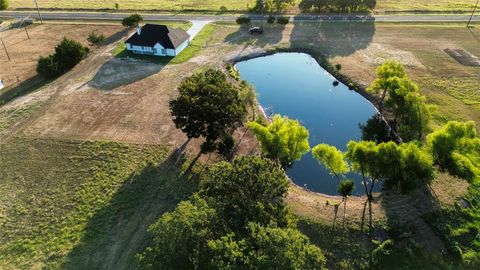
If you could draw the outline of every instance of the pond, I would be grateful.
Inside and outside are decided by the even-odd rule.
[[[241,62],[236,65],[243,79],[253,85],[256,89],[259,102],[269,116],[279,114],[299,121],[309,130],[310,136],[309,141],[312,148],[317,144],[324,143],[336,146],[340,150],[345,151],[347,143],[351,140],[361,140],[361,133],[359,124],[364,123],[376,113],[374,106],[359,94],[350,90],[342,83],[335,87],[333,85],[335,78],[320,66],[314,58],[307,54],[301,53],[278,53],[273,55],[257,58]],[[300,161],[296,161],[292,168],[288,169],[287,174],[297,185],[302,186],[314,191],[330,195],[337,195],[338,180],[334,178],[308,153]],[[356,187],[354,193],[356,195],[364,195],[364,189],[361,183],[361,176],[349,173],[348,178],[355,180]]]

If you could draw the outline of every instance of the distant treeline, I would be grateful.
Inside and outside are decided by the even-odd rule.
[[[377,0],[302,0],[299,5],[300,9],[304,11],[310,11],[317,12],[321,11],[330,12],[352,12],[365,11],[372,10],[376,6]]]

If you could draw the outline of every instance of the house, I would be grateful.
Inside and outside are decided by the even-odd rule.
[[[136,33],[126,40],[126,49],[136,54],[152,55],[159,56],[177,56],[181,51],[187,47],[190,41],[190,36],[185,30],[162,25],[146,24],[142,27],[138,27]]]

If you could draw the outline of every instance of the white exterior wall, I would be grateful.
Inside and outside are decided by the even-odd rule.
[[[126,50],[131,51],[136,54],[143,54],[159,56],[176,56],[188,46],[190,42],[191,41],[187,40],[185,42],[180,45],[177,49],[165,49],[161,44],[157,43],[154,47],[134,46],[128,43],[126,43]]]
[[[187,40],[178,47],[175,51],[176,51],[176,55],[177,55],[182,51],[189,45],[190,41],[189,39]]]

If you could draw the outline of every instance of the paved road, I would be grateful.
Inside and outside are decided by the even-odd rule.
[[[469,20],[469,15],[441,15],[435,14],[433,15],[376,15],[374,16],[366,15],[302,15],[292,16],[295,21],[368,21],[391,22],[465,22]],[[64,20],[120,20],[128,14],[122,13],[88,12],[42,12],[42,18],[49,20],[61,19]],[[154,14],[142,14],[145,20],[155,21],[158,20],[179,20],[202,21],[234,21],[238,16],[226,15],[219,15],[215,16],[203,15],[176,15]],[[29,16],[32,18],[38,18],[38,15],[33,11],[0,11],[0,17],[17,18],[22,18]],[[262,16],[258,15],[251,15],[250,17],[255,20],[259,20]],[[476,15],[473,20],[479,22],[480,16]]]

